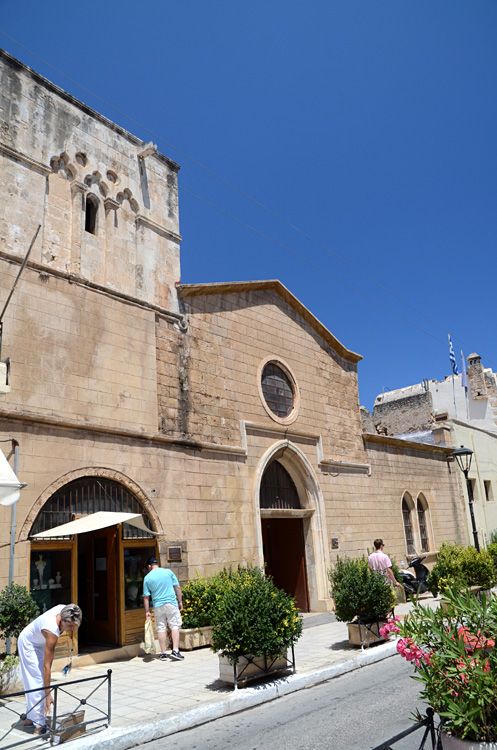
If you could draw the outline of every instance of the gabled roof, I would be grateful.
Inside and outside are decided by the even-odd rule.
[[[236,293],[271,290],[275,292],[291,306],[341,357],[353,363],[360,362],[362,356],[346,348],[279,280],[264,280],[260,281],[228,282],[196,284],[186,284],[179,287],[182,297],[208,295],[223,295]]]

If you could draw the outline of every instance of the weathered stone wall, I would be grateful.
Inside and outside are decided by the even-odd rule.
[[[181,316],[175,288],[179,273],[176,165],[12,59],[0,53],[0,141],[2,213],[0,217],[0,298],[6,299],[37,223],[43,228],[5,317],[2,356],[12,359],[12,391],[0,396],[0,439],[16,438],[20,446],[19,478],[26,483],[17,510],[16,580],[27,583],[30,528],[42,506],[63,484],[86,475],[108,477],[126,486],[139,500],[157,528],[162,553],[168,542],[182,546],[184,559],[176,568],[181,581],[197,573],[208,574],[234,563],[263,563],[259,485],[268,462],[278,459],[292,477],[300,499],[310,597],[315,608],[329,607],[326,568],[337,552],[331,550],[331,539],[338,539],[338,553],[355,555],[366,550],[375,536],[384,536],[397,559],[405,556],[401,503],[403,491],[424,495],[431,513],[434,545],[444,538],[464,539],[465,527],[460,522],[459,498],[441,447],[414,448],[374,436],[363,439],[357,387],[357,355],[345,349],[291,294],[271,282],[218,293],[182,294],[187,326]],[[262,366],[269,360],[281,362],[296,381],[296,410],[287,420],[271,416],[260,390]],[[0,507],[0,588],[6,583],[8,572],[10,509]],[[88,197],[98,202],[95,232],[86,230]]]
[[[381,431],[386,429],[388,435],[401,434],[429,429],[433,422],[433,402],[431,393],[427,390],[423,392],[394,400],[381,401],[381,395],[376,398],[372,418],[376,430]]]
[[[185,405],[184,418],[188,425],[188,433],[192,438],[215,443],[240,445],[240,418],[263,424],[273,423],[264,406],[259,387],[261,364],[268,358],[281,361],[288,366],[294,377],[300,394],[298,416],[292,423],[292,429],[322,435],[324,452],[342,460],[361,461],[364,453],[362,444],[357,382],[357,365],[338,355],[298,313],[272,289],[190,297],[186,299],[190,323],[189,406]]]
[[[0,396],[0,410],[20,414],[37,414],[44,417],[56,417],[70,422],[149,432],[157,430],[157,385],[155,343],[155,316],[154,312],[67,281],[56,276],[44,274],[26,267],[4,318],[3,355],[11,358],[12,391]],[[0,299],[6,299],[19,267],[0,258]]]
[[[42,229],[30,259],[49,269],[81,277],[91,282],[175,311],[178,307],[174,284],[180,280],[177,187],[177,165],[151,148],[147,153],[144,143],[76,100],[5,53],[0,51],[0,191],[2,195],[2,211],[0,215],[0,250],[15,256],[24,256],[38,223]],[[98,209],[94,233],[85,230],[86,203],[93,200]]]

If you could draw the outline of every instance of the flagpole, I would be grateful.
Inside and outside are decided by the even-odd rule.
[[[466,369],[463,351],[460,351],[461,355],[462,375],[462,385],[465,391],[465,398],[467,418],[468,422],[470,421],[469,408],[468,389],[467,384]]]
[[[454,374],[458,374],[457,371],[457,367],[453,349],[450,333],[448,334],[449,352],[449,356],[451,364],[452,379],[453,399],[455,413],[455,417],[457,420],[457,410],[455,392],[454,378]]]

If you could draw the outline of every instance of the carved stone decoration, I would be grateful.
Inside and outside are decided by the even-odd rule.
[[[119,204],[122,204],[124,200],[128,200],[130,206],[132,210],[135,214],[138,212],[139,206],[137,202],[133,197],[131,190],[129,188],[125,188],[125,189],[117,194],[116,199]]]
[[[70,161],[66,152],[62,152],[59,156],[55,156],[50,159],[50,165],[52,173],[57,173],[66,177],[70,180],[74,180],[77,175],[77,169]]]
[[[103,179],[101,174],[97,169],[91,174],[87,174],[84,179],[85,185],[90,188],[94,185],[96,185],[99,191],[104,198],[107,197],[109,190],[107,185]]]

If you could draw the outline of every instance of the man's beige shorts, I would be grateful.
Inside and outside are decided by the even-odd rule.
[[[167,603],[158,607],[154,607],[154,616],[157,632],[166,632],[168,625],[171,630],[181,628],[182,622],[181,614],[177,605]]]

